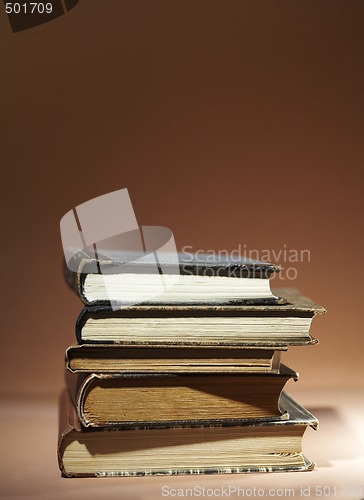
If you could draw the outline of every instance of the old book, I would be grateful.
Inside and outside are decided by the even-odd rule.
[[[268,348],[210,348],[202,347],[198,348],[172,346],[152,348],[141,345],[136,346],[117,344],[89,344],[83,345],[73,344],[66,351],[66,368],[73,373],[92,372],[105,373],[202,373],[242,373],[246,372],[255,373],[271,373],[279,371],[281,350],[275,350]]]
[[[86,427],[102,427],[129,426],[136,423],[140,425],[163,424],[175,425],[182,422],[219,423],[223,420],[281,418],[282,414],[278,404],[280,394],[289,378],[298,379],[298,374],[281,364],[279,373],[258,374],[246,373],[241,375],[225,374],[138,375],[104,374],[77,375],[66,372],[66,378],[69,391],[76,408],[79,420]]]
[[[72,404],[65,391],[61,397],[58,451],[59,466],[63,476],[72,477],[85,477],[89,476],[108,477],[118,476],[194,474],[299,471],[311,470],[315,465],[302,454],[302,438],[307,427],[317,428],[318,423],[316,418],[283,392],[279,403],[289,412],[289,420],[247,421],[226,421],[220,424],[196,424],[175,426],[149,427],[134,426],[116,429],[82,429]]]
[[[310,328],[313,317],[317,314],[323,314],[325,310],[307,298],[300,295],[298,291],[293,289],[282,289],[277,291],[287,302],[286,304],[268,305],[214,305],[210,304],[198,305],[137,305],[115,311],[106,306],[86,307],[81,311],[76,323],[76,336],[79,343],[105,343],[141,344],[152,346],[162,345],[209,346],[240,346],[249,345],[274,347],[292,345],[303,345],[317,342],[310,335]]]
[[[235,259],[203,254],[194,255],[180,253],[176,263],[176,255],[160,254],[156,262],[154,254],[138,255],[122,252],[114,252],[113,259],[105,258],[100,254],[98,260],[89,257],[85,254],[77,254],[69,265],[64,264],[65,276],[69,284],[85,304],[129,304],[142,303],[151,304],[158,303],[171,304],[226,303],[243,302],[274,303],[280,300],[271,291],[269,278],[281,268],[277,266],[248,259]]]

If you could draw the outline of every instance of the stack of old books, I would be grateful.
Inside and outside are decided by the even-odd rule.
[[[78,272],[66,272],[69,283],[86,304],[76,322],[77,342],[66,350],[67,389],[62,396],[58,453],[61,472],[66,476],[96,476],[293,471],[310,470],[314,465],[302,453],[302,438],[307,426],[317,427],[317,419],[282,390],[290,379],[297,380],[298,374],[280,362],[280,354],[291,346],[303,346],[317,342],[310,334],[311,321],[316,314],[325,310],[290,288],[271,293],[270,278],[279,268],[263,263],[214,258],[210,255],[193,260],[179,255],[179,273],[173,285],[156,295],[150,292],[151,281],[163,279],[163,275],[151,275],[141,259],[128,273],[120,272],[122,261],[109,262],[107,272],[86,258],[80,259]],[[127,304],[124,299],[132,289],[141,290],[152,298],[141,303]],[[168,277],[168,261],[163,269]]]

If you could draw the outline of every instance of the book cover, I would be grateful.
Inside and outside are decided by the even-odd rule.
[[[303,296],[296,289],[280,289],[275,291],[284,297],[285,304],[268,305],[258,304],[220,305],[205,304],[197,305],[137,305],[115,311],[107,306],[87,307],[83,308],[76,322],[76,337],[79,344],[118,343],[151,346],[176,345],[183,346],[255,346],[286,347],[290,345],[304,345],[318,342],[310,336],[310,328],[313,317],[318,314],[325,314],[325,309]]]
[[[159,257],[157,272],[147,255],[121,252],[114,252],[112,260],[103,258],[101,253],[98,260],[91,258],[85,253],[76,254],[68,267],[64,260],[64,274],[69,285],[78,295],[85,304],[106,305],[113,303],[163,303],[167,304],[202,303],[209,301],[213,303],[237,301],[241,303],[276,303],[282,301],[271,292],[269,278],[280,270],[279,266],[248,259],[231,259],[216,255],[199,254],[197,255],[178,253],[178,265],[168,259],[168,253]],[[161,275],[168,279],[169,274],[177,275],[175,284],[167,289],[161,286]],[[160,293],[156,293],[161,287]],[[151,292],[146,294],[146,290]]]
[[[280,403],[289,412],[289,420],[282,420],[226,422],[218,425],[195,424],[174,426],[167,425],[158,428],[135,425],[121,429],[82,429],[69,396],[64,390],[61,397],[58,448],[58,460],[62,475],[66,477],[101,477],[194,474],[221,474],[232,473],[305,471],[314,469],[314,464],[302,454],[302,438],[307,427],[317,428],[318,422],[315,417],[286,394],[282,393]]]
[[[67,387],[75,406],[79,420],[84,427],[113,427],[130,426],[133,422],[142,425],[175,425],[188,422],[213,423],[246,419],[288,418],[279,406],[279,397],[288,379],[298,380],[298,374],[282,364],[278,373],[210,374],[182,374],[176,375],[160,373],[151,375],[141,374],[105,374],[105,373],[78,375],[66,372]]]
[[[274,350],[270,348],[255,348],[251,347],[239,348],[233,347],[229,348],[219,347],[212,348],[206,347],[183,347],[175,346],[147,347],[142,345],[104,344],[73,344],[67,348],[65,355],[66,368],[73,373],[93,372],[100,373],[194,373],[206,372],[213,373],[231,373],[258,372],[262,373],[277,372],[280,365],[280,353],[284,348]]]

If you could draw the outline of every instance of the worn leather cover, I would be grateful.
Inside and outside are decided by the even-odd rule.
[[[63,477],[104,477],[127,476],[143,476],[147,474],[170,475],[203,474],[222,474],[268,472],[276,472],[307,471],[311,470],[316,466],[313,462],[304,457],[304,466],[294,467],[282,467],[270,466],[255,468],[234,468],[228,467],[220,469],[196,469],[145,471],[125,472],[121,469],[118,469],[116,463],[116,470],[112,473],[107,473],[100,470],[98,474],[92,473],[75,474],[65,470],[63,462],[63,455],[64,451],[63,440],[67,435],[77,441],[82,433],[82,440],[87,443],[87,436],[91,433],[115,432],[147,430],[153,431],[153,426],[142,427],[139,425],[122,428],[108,429],[89,429],[82,428],[78,420],[71,400],[66,390],[64,390],[61,395],[60,402],[58,446],[58,457],[59,467]],[[288,419],[261,421],[253,421],[242,420],[239,422],[233,422],[225,421],[218,425],[208,424],[195,424],[197,423],[184,424],[177,427],[190,428],[212,428],[228,426],[234,427],[239,426],[248,426],[252,425],[257,428],[259,433],[259,426],[309,426],[316,430],[318,427],[318,421],[310,412],[300,405],[286,393],[282,392],[280,400],[280,408],[286,408],[289,415]],[[163,427],[166,432],[166,445],[168,445],[168,432],[173,431],[173,427],[167,425]],[[158,461],[158,456],[153,459]]]
[[[218,317],[244,317],[248,316],[255,317],[312,317],[318,314],[323,314],[327,311],[308,298],[301,295],[297,289],[274,289],[275,294],[283,297],[283,304],[269,305],[262,304],[258,305],[249,304],[229,305],[159,305],[138,305],[114,311],[108,306],[87,306],[82,309],[76,321],[75,330],[77,341],[81,344],[91,342],[83,338],[82,331],[84,325],[88,318],[139,317],[151,318],[166,317],[196,317],[196,318],[213,316]],[[305,339],[292,340],[288,343],[284,341],[267,342],[259,340],[255,342],[247,342],[243,340],[238,344],[242,347],[249,346],[283,347],[289,345],[304,345],[318,343],[316,339],[309,336]],[[221,342],[217,345],[226,346],[232,345],[224,341],[222,331]],[[158,344],[151,341],[142,345],[150,345],[157,346]],[[177,345],[189,345],[181,340]],[[206,345],[202,339],[200,344],[195,343],[192,345]],[[131,344],[139,344],[137,338]],[[99,343],[95,339],[93,343]]]
[[[199,254],[197,255],[178,253],[179,267],[180,275],[224,276],[234,278],[256,278],[269,279],[272,274],[281,271],[279,266],[248,259],[230,259],[215,255]],[[141,273],[141,267],[147,275],[150,271],[150,262],[139,258],[138,263],[133,263],[133,256],[129,253],[126,257],[124,252],[119,255],[116,252],[114,260],[99,258],[99,260],[90,257],[85,253],[80,252],[74,256],[69,267],[64,259],[63,263],[64,275],[68,284],[77,294],[86,305],[88,302],[84,292],[84,283],[88,273],[100,273],[100,265],[104,272],[113,274],[113,269],[123,264],[127,264],[130,271],[135,267],[135,272]],[[245,304],[249,300],[253,303],[276,303],[279,299],[273,297],[262,299],[244,299]],[[163,271],[168,273],[168,268],[171,267],[171,273],[175,273],[175,266],[166,261],[160,261]],[[100,301],[100,305],[108,302]],[[70,270],[77,269],[77,271]]]

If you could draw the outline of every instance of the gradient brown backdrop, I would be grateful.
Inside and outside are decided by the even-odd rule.
[[[322,341],[317,347],[290,349],[284,360],[300,372],[304,387],[356,385],[363,383],[363,299],[362,268],[363,236],[363,167],[364,3],[360,1],[236,1],[172,0],[164,1],[82,0],[69,14],[42,26],[13,35],[4,12],[0,11],[2,231],[1,313],[2,391],[6,393],[56,393],[63,383],[64,348],[74,340],[74,322],[82,304],[64,285],[61,270],[62,251],[58,223],[65,212],[88,199],[127,186],[140,224],[164,225],[173,229],[179,249],[188,244],[197,249],[234,250],[240,245],[253,249],[310,249],[312,261],[299,264],[296,282],[277,281],[277,285],[294,285],[328,309],[328,315],[314,321],[312,333]]]

